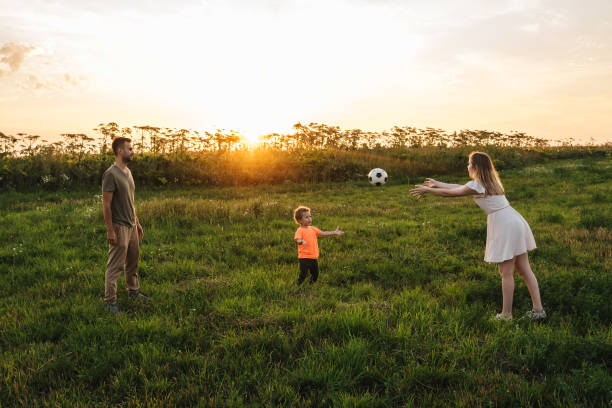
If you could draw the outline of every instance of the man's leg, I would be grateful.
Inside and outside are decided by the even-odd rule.
[[[117,245],[109,244],[109,250],[107,266],[105,277],[105,292],[104,301],[110,303],[116,303],[117,281],[124,269],[128,247],[129,237],[126,230],[127,228],[121,225],[113,224],[117,238]]]
[[[125,276],[129,294],[134,295],[138,294],[139,290],[138,268],[139,254],[139,241],[137,229],[135,226],[128,229],[129,233],[129,240],[127,249],[126,264],[126,269]]]

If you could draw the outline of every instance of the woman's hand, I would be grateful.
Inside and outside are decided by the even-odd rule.
[[[437,187],[439,182],[431,178],[426,178],[425,182],[423,184],[428,187]]]
[[[339,227],[338,225],[335,231],[334,230],[335,235],[336,235],[340,236],[344,234],[344,232],[339,229]]]
[[[419,198],[423,195],[429,191],[430,187],[429,187],[422,185],[415,185],[415,188],[410,190],[410,194],[418,198]]]

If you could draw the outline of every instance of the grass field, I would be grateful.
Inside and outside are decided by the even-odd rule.
[[[470,198],[441,199],[429,196],[418,201],[408,195],[409,184],[392,184],[376,189],[363,182],[308,185],[290,184],[244,188],[136,190],[136,207],[146,233],[141,246],[141,289],[154,298],[150,304],[128,301],[123,280],[119,282],[119,308],[125,313],[117,318],[106,312],[102,301],[107,248],[98,187],[88,191],[32,193],[3,192],[0,198],[0,406],[341,406],[604,407],[612,403],[612,209],[612,159],[608,158],[563,160],[501,173],[509,201],[530,223],[539,248],[530,255],[549,318],[541,324],[518,318],[531,307],[529,294],[517,275],[513,322],[501,323],[490,318],[501,309],[501,283],[495,266],[483,262],[487,217]],[[319,238],[321,276],[315,285],[296,287],[297,262],[292,211],[299,203],[312,207],[313,225],[325,230],[344,229],[345,236]],[[443,180],[466,183],[466,175]]]

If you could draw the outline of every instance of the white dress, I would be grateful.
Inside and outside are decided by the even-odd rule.
[[[464,185],[479,193],[473,197],[477,205],[488,214],[487,221],[487,234],[485,255],[484,260],[490,263],[500,263],[513,258],[536,248],[536,244],[531,230],[528,224],[525,220],[516,210],[512,208],[504,195],[496,195],[484,196],[485,188],[478,180],[472,180]]]

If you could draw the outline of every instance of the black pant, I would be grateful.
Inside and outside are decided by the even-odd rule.
[[[299,260],[299,265],[300,271],[298,279],[298,284],[300,284],[305,280],[307,276],[309,271],[311,276],[310,283],[313,283],[317,281],[319,273],[319,271],[317,259],[301,258]]]

